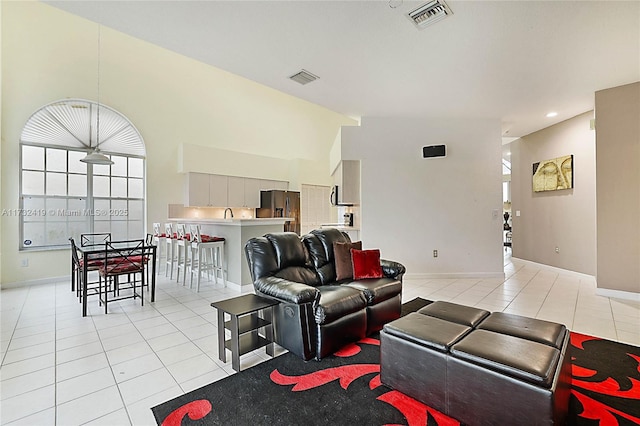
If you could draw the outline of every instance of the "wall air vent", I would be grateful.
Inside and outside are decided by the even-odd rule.
[[[443,19],[448,16],[453,14],[453,13],[443,0],[432,0],[410,12],[407,15],[416,26],[420,29],[424,28]]]
[[[319,77],[303,69],[302,70],[295,74],[289,77],[292,80],[304,85],[319,79]]]

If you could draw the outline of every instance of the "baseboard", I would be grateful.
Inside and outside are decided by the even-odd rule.
[[[69,282],[69,288],[71,288],[71,280],[70,276],[61,276],[59,277],[51,277],[39,279],[25,281],[5,283],[0,283],[0,288],[5,289],[26,287],[38,285],[48,284],[60,282]]]
[[[601,288],[596,288],[596,294],[600,296],[617,299],[622,299],[626,300],[639,301],[640,303],[640,293],[636,293],[632,292],[616,290]]]
[[[407,279],[500,279],[504,280],[505,276],[504,272],[471,272],[467,273],[405,273],[404,277]]]

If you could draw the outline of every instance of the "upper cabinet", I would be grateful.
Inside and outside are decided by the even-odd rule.
[[[341,160],[333,175],[333,184],[338,186],[338,204],[360,204],[360,161],[356,160]]]
[[[209,174],[191,172],[186,174],[185,185],[185,194],[184,205],[191,207],[239,207],[256,208],[260,207],[260,191],[272,189],[288,189],[288,182]]]

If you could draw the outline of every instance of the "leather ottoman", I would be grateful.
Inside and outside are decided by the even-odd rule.
[[[408,315],[386,325],[381,332],[381,382],[468,425],[537,424],[564,424],[570,392],[570,373],[569,332],[564,325],[503,313],[493,313],[466,306],[443,302],[435,302],[417,313]]]

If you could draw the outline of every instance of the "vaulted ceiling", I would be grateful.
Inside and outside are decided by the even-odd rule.
[[[350,116],[412,116],[500,118],[504,137],[522,136],[592,109],[595,91],[640,80],[640,1],[446,1],[453,14],[429,27],[418,30],[405,14],[426,2],[385,0],[381,1],[46,1],[54,6],[281,91]],[[321,78],[309,84],[300,85],[287,77],[304,68]],[[555,110],[559,115],[550,119],[544,115]]]

